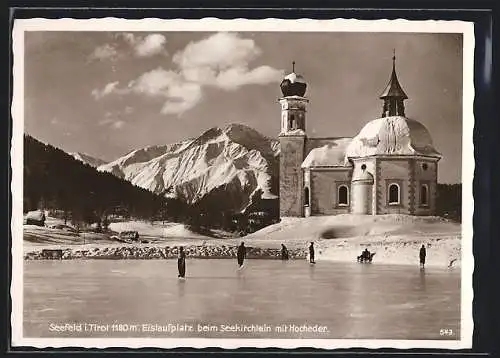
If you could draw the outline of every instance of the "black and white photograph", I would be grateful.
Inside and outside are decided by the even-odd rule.
[[[474,99],[473,75],[474,25],[461,21],[217,19],[177,20],[107,18],[103,19],[16,19],[13,34],[14,79],[12,157],[12,345],[40,347],[144,347],[413,348],[470,348],[472,343],[472,206]]]

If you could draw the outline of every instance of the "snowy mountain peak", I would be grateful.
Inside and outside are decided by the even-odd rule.
[[[276,198],[277,190],[276,180],[278,167],[279,141],[267,138],[252,128],[239,124],[230,124],[222,128],[216,127],[208,129],[198,137],[169,145],[153,146],[135,150],[110,163],[100,166],[98,170],[110,172],[119,177],[130,181],[137,186],[171,197],[176,197],[191,204],[208,199],[223,201],[234,211],[241,211],[251,203],[252,196],[258,191],[264,199]]]

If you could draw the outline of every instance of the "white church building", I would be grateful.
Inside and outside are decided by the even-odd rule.
[[[391,77],[380,98],[383,102],[381,117],[369,121],[354,138],[340,137],[310,138],[306,134],[306,112],[309,100],[305,97],[307,85],[303,77],[293,71],[285,77],[281,83],[281,89],[283,96],[279,101],[281,105],[281,130],[279,137],[281,146],[280,161],[280,217],[294,216],[333,215],[347,213],[376,215],[395,213],[415,215],[434,215],[436,204],[438,163],[442,155],[434,148],[431,136],[425,126],[416,120],[406,117],[404,103],[408,97],[397,80],[394,57]]]

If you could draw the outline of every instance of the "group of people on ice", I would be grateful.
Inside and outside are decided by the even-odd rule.
[[[315,255],[314,244],[315,243],[311,242],[309,248],[309,262],[313,264],[315,264]],[[289,254],[288,250],[284,244],[281,244],[281,259],[284,260],[289,260]]]
[[[371,253],[366,247],[358,257],[357,255],[357,261],[363,263],[369,262],[371,263],[375,254],[376,253]],[[422,245],[419,251],[420,267],[424,269],[426,258],[426,250],[425,245]]]
[[[179,250],[178,257],[178,278],[185,278],[186,266],[186,255],[182,246],[181,246]],[[237,250],[237,262],[240,269],[243,267],[246,256],[246,247],[242,241]],[[375,253],[371,253],[366,247],[361,254],[357,257],[357,261],[362,263],[365,262],[372,262]],[[420,267],[424,269],[426,257],[426,249],[424,244],[419,250]],[[314,244],[312,241],[309,246],[309,261],[311,264],[315,264],[315,251]],[[289,260],[289,253],[287,247],[283,244],[281,244],[281,260]]]
[[[178,277],[181,278],[185,278],[186,268],[186,255],[183,247],[182,246],[179,248],[178,259]],[[237,261],[239,268],[242,268],[246,257],[246,248],[243,242],[242,242],[238,248],[237,253]],[[287,248],[283,245],[282,245],[285,250]],[[286,251],[287,253],[287,260],[288,258],[288,252]]]
[[[182,246],[179,248],[178,259],[178,278],[185,278],[186,268],[186,255],[183,247]],[[246,256],[246,248],[243,241],[238,247],[237,252],[237,262],[240,269],[243,267]],[[281,251],[280,256],[283,261],[289,260],[289,252],[287,248],[284,244],[281,244]],[[310,262],[315,264],[314,257],[314,247],[312,241],[309,248],[310,258]]]

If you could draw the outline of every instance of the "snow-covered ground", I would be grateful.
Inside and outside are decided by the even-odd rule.
[[[321,216],[305,218],[284,218],[278,223],[241,238],[213,238],[192,232],[184,224],[174,223],[131,221],[110,224],[110,228],[116,232],[132,230],[138,231],[141,238],[148,238],[148,246],[163,245],[205,245],[216,246],[220,245],[233,246],[237,245],[243,240],[247,246],[266,248],[279,248],[283,242],[290,249],[306,248],[312,240],[316,245],[316,261],[327,260],[346,262],[353,262],[364,248],[376,253],[374,263],[417,265],[419,260],[419,249],[424,244],[427,250],[427,265],[444,267],[461,265],[461,225],[439,217],[420,217],[404,215],[361,216],[357,215],[338,215],[336,216]],[[124,246],[110,239],[109,235],[89,233],[76,234],[65,230],[25,225],[24,230],[25,252],[41,246],[65,248],[83,245],[87,248],[94,246]],[[49,217],[46,222],[52,224],[59,222]],[[139,243],[128,245],[135,246],[144,245]]]
[[[91,232],[83,232],[77,233],[75,229],[68,223],[68,229],[60,228],[52,228],[52,226],[64,224],[63,220],[47,217],[45,227],[33,225],[24,225],[23,229],[24,243],[24,252],[28,252],[42,248],[48,248],[52,249],[59,248],[88,249],[105,246],[108,247],[139,246],[143,243],[134,243],[126,244],[111,238],[112,234],[97,233]],[[194,245],[199,245],[208,240],[216,240],[209,237],[198,234],[188,230],[184,224],[165,222],[156,222],[152,223],[143,221],[133,221],[118,222],[110,224],[110,229],[114,232],[118,233],[124,231],[137,231],[142,239],[148,240],[148,246],[165,245],[181,245],[187,243]]]
[[[374,262],[396,264],[419,264],[419,248],[424,244],[427,250],[426,265],[437,266],[459,266],[461,253],[461,225],[439,217],[420,217],[405,215],[386,215],[372,216],[348,215],[322,216],[303,218],[284,218],[281,222],[263,229],[245,237],[245,241],[251,242],[252,246],[279,246],[282,242],[289,247],[305,246],[312,241],[316,246],[316,261],[327,260],[352,262],[366,248],[371,252],[375,252]]]
[[[206,238],[208,237],[190,231],[184,224],[167,222],[164,223],[160,222],[155,222],[153,223],[141,221],[128,221],[112,223],[108,227],[113,231],[119,232],[124,231],[136,231],[143,237],[166,238]]]

